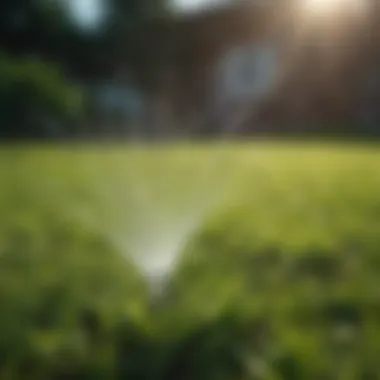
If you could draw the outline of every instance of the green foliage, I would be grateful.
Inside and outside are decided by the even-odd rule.
[[[377,379],[379,371],[378,356],[380,345],[379,271],[380,225],[380,156],[377,147],[253,145],[244,147],[156,149],[135,151],[127,147],[111,150],[104,148],[4,150],[0,153],[0,277],[0,379],[213,379],[218,380]],[[133,191],[136,185],[142,193],[149,188],[155,210],[144,216],[147,220],[170,209],[170,200],[180,207],[180,194],[202,189],[200,170],[207,167],[206,175],[224,178],[229,193],[220,207],[202,221],[196,234],[190,238],[161,302],[151,305],[142,276],[114,237],[127,236],[135,218]],[[209,194],[211,182],[204,182],[203,195]],[[222,191],[219,181],[213,192]]]
[[[4,56],[0,56],[0,120],[1,132],[7,136],[37,136],[49,132],[52,123],[57,123],[62,126],[67,126],[72,123],[80,116],[83,105],[82,95],[78,88],[68,83],[58,69],[53,66],[34,59],[26,59],[20,60],[10,59]]]
[[[0,49],[8,54],[23,55],[33,53],[41,54],[47,57],[55,57],[62,49],[61,45],[65,38],[69,37],[74,26],[71,21],[65,5],[66,1],[56,0],[3,0],[0,4]]]

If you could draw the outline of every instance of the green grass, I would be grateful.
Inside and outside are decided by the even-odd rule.
[[[377,144],[267,143],[255,143],[158,146],[149,148],[126,146],[19,147],[2,148],[0,157],[0,379],[149,379],[316,379],[377,379],[380,369],[377,358],[380,348],[380,148]],[[151,310],[145,281],[131,258],[131,242],[149,241],[151,254],[160,250],[161,238],[174,235],[182,222],[195,215],[197,211],[204,211],[192,235],[186,240],[165,297],[157,309]]]

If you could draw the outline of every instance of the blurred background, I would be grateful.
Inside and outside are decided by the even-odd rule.
[[[380,2],[371,0],[0,0],[0,380],[145,380],[380,380],[380,71]]]
[[[275,0],[259,1],[163,0],[159,1],[75,0],[2,1],[1,10],[1,138],[96,138],[162,139],[190,137],[293,134],[378,136],[379,60],[379,4],[373,0]]]

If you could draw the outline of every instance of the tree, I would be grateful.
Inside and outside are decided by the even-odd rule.
[[[70,19],[62,1],[56,0],[2,0],[0,3],[0,49],[6,53],[20,56],[29,55],[39,55],[52,59],[58,59],[67,39],[68,34],[73,30],[73,24]]]
[[[0,60],[0,133],[2,137],[10,138],[31,137],[41,137],[52,132],[58,127],[58,133],[62,132],[63,127],[75,124],[75,120],[80,116],[83,104],[83,100],[79,89],[68,83],[57,68],[34,59],[13,59],[2,56]]]
[[[71,83],[78,71],[78,64],[77,51],[86,51],[83,47],[84,37],[71,19],[64,0],[2,0],[0,5],[0,133],[2,137],[12,138],[39,137],[58,132],[60,135],[64,129],[74,126],[82,108],[82,92]]]
[[[107,46],[107,52],[113,64],[120,64],[128,67],[134,77],[143,85],[147,85],[152,75],[152,71],[160,65],[160,60],[165,53],[164,38],[160,38],[167,28],[170,23],[170,14],[168,4],[168,0],[131,0],[127,1],[119,0],[107,0],[107,14],[103,37],[105,41],[103,45]]]
[[[87,86],[97,81],[106,81],[111,79],[119,68],[127,71],[139,87],[145,90],[153,89],[160,57],[163,50],[150,39],[152,19],[166,17],[166,0],[104,0],[104,19],[102,25],[90,32],[78,26],[70,15],[66,0],[2,0],[0,4],[0,53],[5,53],[9,58],[3,60],[0,70],[0,95],[2,102],[0,112],[2,134],[21,135],[32,133],[41,133],[42,123],[51,118],[66,123],[73,109],[68,104],[70,97],[76,105],[78,90],[68,84],[74,82]],[[62,68],[59,73],[53,66]],[[15,110],[25,110],[21,113]]]

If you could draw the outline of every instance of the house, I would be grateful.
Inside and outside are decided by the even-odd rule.
[[[262,2],[242,0],[199,14],[195,14],[178,21],[177,44],[174,49],[177,53],[177,70],[183,73],[176,76],[182,93],[173,100],[183,99],[184,118],[197,133],[212,133],[299,132],[330,132],[331,126],[356,125],[363,129],[380,132],[380,86],[379,82],[380,74],[380,9],[371,9],[380,5],[369,2],[364,16],[348,9],[340,9],[335,18],[319,20],[319,24],[309,25],[306,19],[308,15],[303,15],[295,8],[299,2],[273,0]]]
[[[370,15],[366,22],[356,23],[347,16],[329,23],[320,22],[319,26],[308,27],[294,8],[298,2],[275,0],[260,1],[236,1],[198,13],[193,13],[165,22],[157,20],[152,23],[141,40],[147,54],[139,59],[152,76],[149,90],[145,95],[145,110],[151,134],[156,136],[193,135],[227,135],[231,133],[328,132],[332,125],[367,124],[378,131],[380,90],[379,48],[380,20]]]

